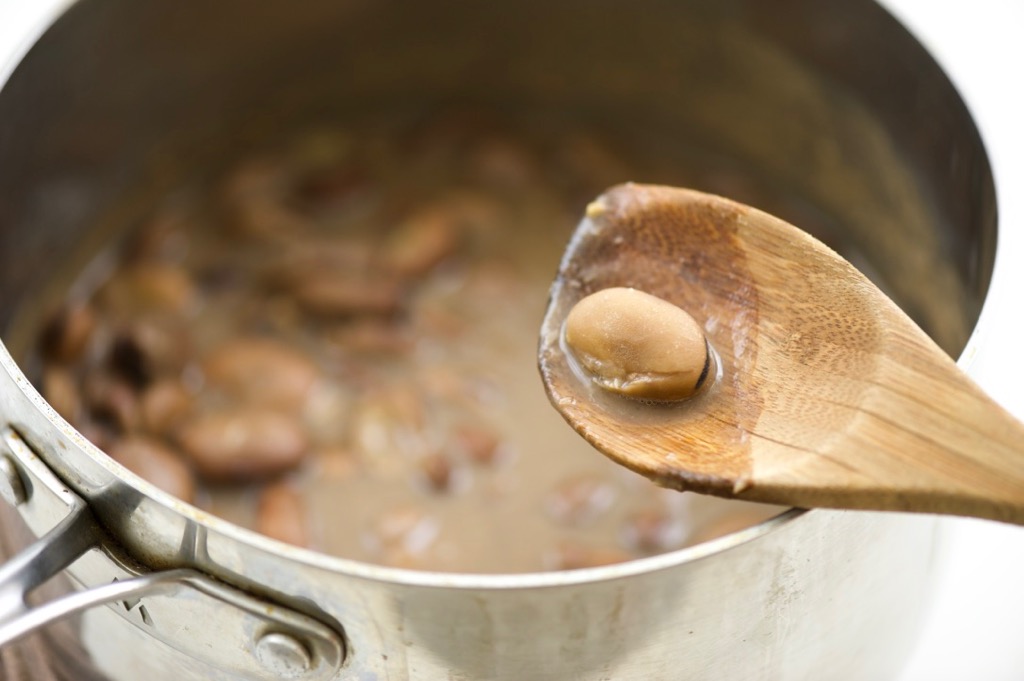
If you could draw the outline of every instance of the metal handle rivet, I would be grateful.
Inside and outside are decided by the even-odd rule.
[[[285,678],[294,678],[308,672],[312,669],[313,663],[309,650],[303,643],[294,637],[286,634],[274,632],[265,634],[257,641],[255,649],[257,658],[267,670]]]
[[[26,489],[17,466],[9,455],[3,454],[0,458],[0,496],[12,506],[16,507],[27,501],[28,497]]]

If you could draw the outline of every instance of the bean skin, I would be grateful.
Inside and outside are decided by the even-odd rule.
[[[469,460],[476,464],[483,465],[493,465],[499,457],[500,451],[500,441],[495,433],[483,428],[471,426],[464,426],[457,429],[453,436],[455,444]]]
[[[440,531],[440,527],[436,519],[414,505],[400,505],[387,510],[376,517],[368,529],[364,537],[367,548],[390,564],[405,563],[394,559],[402,557],[416,558],[428,552],[435,542]]]
[[[151,432],[161,434],[170,432],[186,415],[192,407],[192,397],[179,380],[175,379],[164,379],[154,383],[145,390],[141,397],[141,413],[143,425]]]
[[[184,423],[177,432],[177,439],[186,455],[204,478],[219,481],[241,481],[268,478],[296,468],[301,464],[308,450],[307,436],[295,418],[280,412],[260,407],[234,407],[199,415]]]
[[[286,483],[276,483],[266,487],[261,493],[257,507],[256,526],[257,531],[271,538],[300,547],[308,547],[310,543],[309,518],[303,497],[295,488]]]
[[[428,207],[410,216],[391,236],[385,246],[384,259],[388,267],[404,275],[421,277],[453,253],[458,247],[459,235],[456,226],[457,216],[439,205]]]
[[[195,494],[195,482],[190,468],[175,451],[158,440],[149,437],[134,435],[122,439],[113,444],[108,451],[111,457],[141,477],[167,492],[187,502],[192,502]]]
[[[189,357],[191,347],[190,338],[180,324],[167,317],[143,317],[115,329],[106,348],[106,369],[136,389],[142,389],[159,375],[173,374],[181,371]]]
[[[290,346],[271,339],[240,337],[222,344],[207,356],[203,364],[204,375],[209,386],[244,402],[274,406],[292,410],[300,408],[305,402],[318,376],[317,367],[306,355]]]
[[[565,541],[560,543],[548,557],[547,562],[552,570],[567,570],[597,567],[624,562],[629,560],[633,557],[622,550],[611,548],[594,547],[571,541]]]
[[[44,370],[42,382],[42,391],[45,398],[58,414],[71,423],[75,423],[80,415],[82,407],[82,401],[74,378],[69,371],[61,367],[48,367]]]
[[[66,363],[74,362],[82,356],[97,325],[96,315],[91,305],[86,304],[68,305],[56,313],[44,327],[40,337],[39,346],[43,357],[53,362]]]
[[[618,492],[614,485],[595,475],[579,475],[566,478],[559,482],[546,497],[545,504],[548,515],[558,523],[569,526],[584,526],[593,522],[605,512],[615,502]]]
[[[658,553],[680,547],[686,534],[685,527],[678,519],[672,517],[668,510],[656,509],[647,509],[631,514],[625,521],[620,534],[622,543],[632,550],[644,554]]]
[[[171,264],[147,263],[132,266],[119,271],[105,284],[100,293],[100,299],[105,306],[120,314],[145,314],[157,311],[179,315],[188,311],[197,300],[197,290],[190,275],[182,268]]]
[[[453,481],[454,467],[450,458],[442,453],[432,453],[421,458],[417,465],[420,475],[432,491],[442,493],[449,490]]]
[[[83,384],[83,402],[86,409],[95,420],[100,421],[113,427],[120,432],[131,432],[139,428],[140,418],[138,396],[132,387],[119,378],[101,370],[94,370],[85,376]]]
[[[685,311],[669,302],[638,290],[620,287],[601,290],[582,299],[572,308],[565,322],[564,339],[572,355],[597,385],[606,390],[642,400],[675,401],[693,396],[714,374],[710,365],[713,360],[702,329]]]
[[[405,294],[404,282],[391,276],[355,277],[345,272],[312,272],[307,276],[298,278],[291,285],[291,293],[301,308],[311,315],[322,317],[345,317],[365,315],[390,315],[399,311]]]

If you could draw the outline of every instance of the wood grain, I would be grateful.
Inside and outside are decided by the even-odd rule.
[[[797,228],[760,211],[728,200],[684,189],[627,184],[612,189],[592,205],[565,252],[541,331],[539,366],[552,403],[578,432],[610,458],[668,487],[800,507],[827,507],[927,512],[974,516],[1024,524],[1024,427],[989,398],[897,306],[840,256]],[[612,286],[631,286],[678,304],[702,324],[720,359],[722,374],[711,388],[693,400],[671,405],[648,405],[605,393],[572,370],[560,342],[561,323],[574,303],[587,294]]]

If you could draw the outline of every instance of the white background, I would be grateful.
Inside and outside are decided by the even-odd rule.
[[[997,187],[1001,230],[995,282],[983,319],[977,358],[971,369],[979,383],[1019,418],[1024,418],[1024,323],[1021,300],[1024,289],[1024,36],[1024,0],[882,0],[936,56],[961,92],[978,123],[992,161]],[[947,561],[932,608],[929,623],[901,681],[1024,681],[1024,529],[977,521],[951,520],[948,534]],[[7,71],[2,67],[27,47],[40,27],[40,19],[67,0],[0,0],[0,76]]]

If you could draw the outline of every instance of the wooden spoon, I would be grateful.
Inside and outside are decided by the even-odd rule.
[[[690,190],[629,184],[613,188],[589,206],[564,255],[542,326],[539,353],[540,370],[551,401],[569,423],[595,447],[619,463],[667,487],[790,506],[910,511],[972,516],[1024,524],[1024,427],[982,392],[916,324],[848,262],[820,242],[785,221],[739,203]],[[606,392],[570,366],[562,338],[563,321],[576,302],[594,291],[619,286],[636,288],[676,304],[697,319],[718,356],[722,373],[708,389],[683,402],[649,404]]]

